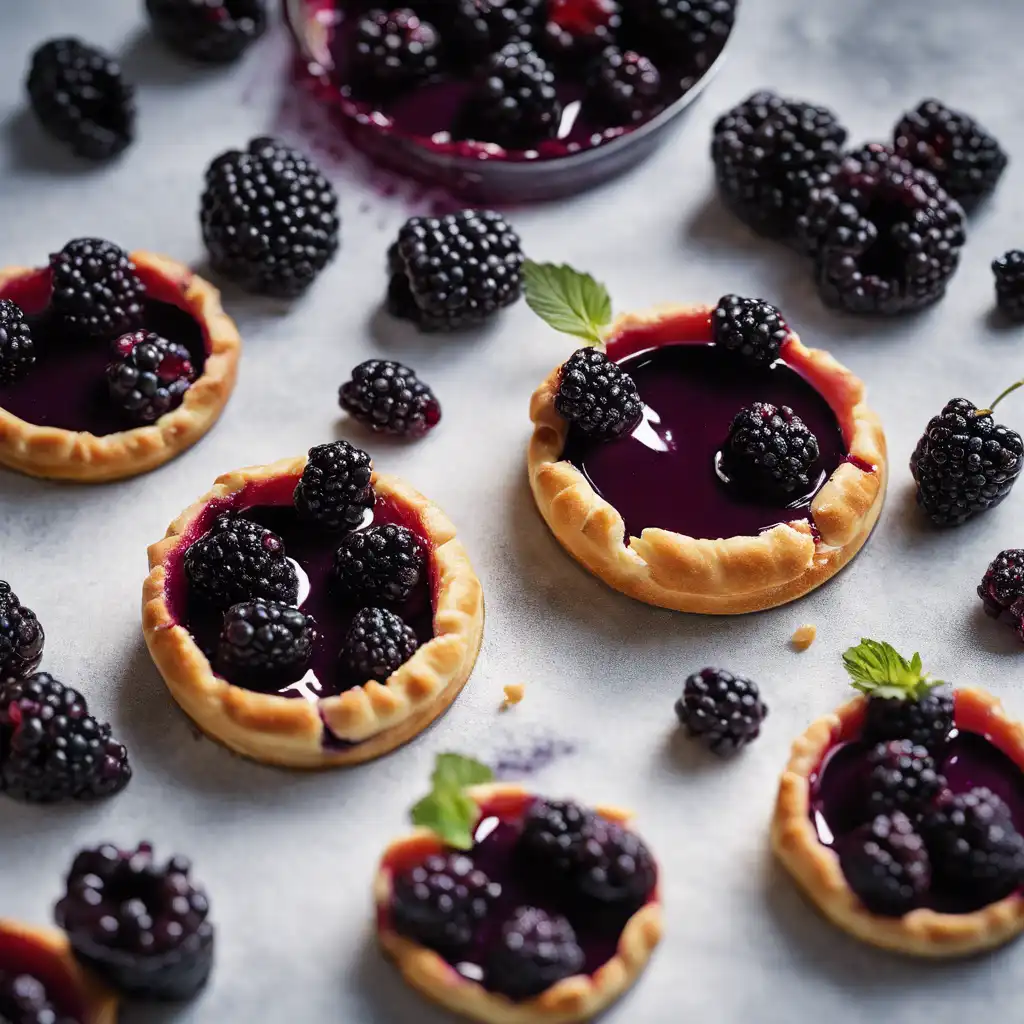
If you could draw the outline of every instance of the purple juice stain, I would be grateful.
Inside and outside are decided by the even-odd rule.
[[[557,760],[575,753],[577,749],[576,743],[568,740],[553,738],[540,738],[530,743],[506,747],[492,755],[488,760],[498,780],[505,780],[528,777],[544,770]]]

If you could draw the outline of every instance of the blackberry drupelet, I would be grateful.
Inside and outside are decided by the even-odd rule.
[[[75,956],[88,968],[125,993],[155,1000],[184,999],[194,996],[207,981],[212,968],[215,932],[209,917],[209,901],[202,887],[192,881],[190,861],[176,854],[160,865],[154,858],[153,847],[144,841],[134,850],[120,851],[110,843],[78,852],[67,877],[65,894],[55,907],[55,920],[67,933]]]
[[[789,407],[756,402],[737,413],[730,426],[729,433],[722,450],[721,465],[732,486],[753,495],[792,496],[806,494],[813,486],[812,472],[820,454],[818,441],[815,435]]]
[[[151,332],[138,331],[121,336],[114,344],[115,360],[108,365],[106,375],[111,401],[132,420],[141,424],[152,423],[179,405],[196,376],[189,351],[184,345],[171,342]]]
[[[283,541],[279,536],[263,526],[232,513],[225,513],[218,516],[208,532],[191,544],[185,554],[184,567],[192,591],[217,608],[226,609],[238,603],[260,599],[294,605],[298,595],[298,579],[295,567],[287,558]]]
[[[910,467],[917,486],[917,501],[932,522],[940,526],[959,526],[972,516],[997,506],[1008,495],[1024,465],[1024,443],[1018,433],[994,422],[991,412],[978,409],[974,404],[962,398],[949,400],[940,414],[930,420],[911,457]]]
[[[312,447],[309,451],[307,462],[293,496],[294,506],[301,516],[331,530],[344,529],[352,530],[361,525],[368,511],[374,507],[375,495],[372,485],[372,463],[369,454],[345,441],[336,441]]]
[[[994,189],[1009,160],[996,139],[971,117],[963,112],[952,110],[936,100],[927,98],[915,110],[907,112],[895,126],[893,147],[896,154],[934,175],[942,187],[955,199],[966,206],[974,204]]]
[[[345,596],[355,596],[368,601],[398,604],[407,601],[423,576],[425,559],[421,542],[411,530],[398,524],[373,525],[365,530],[349,534],[342,541],[335,554],[334,579],[338,591]]]
[[[315,621],[297,608],[280,602],[257,600],[233,605],[225,614],[216,651],[216,667],[230,679],[240,674],[271,677],[291,676],[295,680],[302,675],[312,655],[312,646],[316,636]]]
[[[722,669],[706,668],[686,678],[682,696],[675,705],[676,714],[690,736],[697,738],[714,753],[720,756],[732,755],[759,736],[761,727],[768,713],[767,707],[760,697],[759,687],[753,681]]]
[[[423,331],[449,331],[480,324],[519,299],[522,291],[522,266],[524,258],[519,237],[500,213],[492,211],[463,210],[440,218],[412,217],[402,227],[388,254],[390,279],[387,302],[389,311],[395,316],[411,320]]]
[[[1024,839],[1014,827],[1009,809],[1002,799],[985,787],[977,787],[966,793],[945,793],[922,822],[921,831],[928,847],[936,880],[945,888],[988,904],[1008,895],[1024,882]]]
[[[377,8],[371,9],[359,20],[353,43],[353,71],[364,86],[372,90],[386,91],[399,89],[429,78],[439,70],[441,39],[433,25],[421,19],[414,10],[407,7],[389,11]]]
[[[594,97],[608,113],[615,123],[631,124],[642,120],[650,114],[658,103],[661,93],[661,75],[652,61],[632,50],[623,51],[615,46],[608,46],[602,53],[597,63],[592,89]]]
[[[501,886],[494,883],[466,857],[458,854],[431,856],[422,864],[395,878],[391,906],[391,914],[395,929],[400,933],[436,951],[453,953],[469,946],[475,932],[501,893]]]
[[[33,54],[26,84],[31,106],[40,124],[48,133],[78,156],[96,161],[109,159],[121,152],[133,141],[135,128],[134,88],[125,80],[119,62],[102,50],[69,37],[53,39],[41,45]]]
[[[847,155],[827,181],[812,189],[807,208],[798,219],[798,229],[804,248],[814,257],[817,288],[825,304],[856,313],[899,314],[922,308],[940,299],[959,262],[960,251],[965,239],[964,211],[928,172],[918,169],[880,144],[872,144]]]
[[[200,215],[203,236],[213,268],[249,291],[279,298],[295,298],[304,293],[337,252],[339,244],[338,199],[334,189],[310,158],[272,138],[262,137],[252,139],[245,150],[229,150],[217,157],[207,169]]]
[[[867,782],[867,808],[872,817],[899,811],[913,818],[922,813],[946,786],[946,779],[936,771],[936,764],[926,748],[905,739],[877,743],[868,755],[869,774]]]
[[[1022,641],[1024,641],[1024,549],[1008,549],[999,553],[987,569],[977,591],[987,614],[995,618],[1004,618],[1012,624]]]
[[[0,385],[11,383],[27,375],[36,361],[31,331],[21,308],[10,299],[0,299]]]
[[[641,419],[643,405],[632,377],[616,363],[608,359],[605,353],[595,348],[584,347],[577,350],[562,367],[558,391],[554,402],[556,411],[584,434],[600,439],[609,440],[631,431]]]
[[[614,43],[622,22],[620,4],[614,0],[550,0],[542,40],[543,49],[553,58],[575,62],[586,59]]]
[[[146,8],[154,33],[170,48],[183,55],[205,63],[224,64],[237,60],[264,33],[267,26],[266,0],[146,0]]]
[[[111,340],[140,327],[143,321],[145,288],[128,253],[109,241],[92,238],[71,240],[60,252],[50,256],[52,283],[51,310],[74,332],[96,339]]]
[[[1011,250],[992,262],[992,269],[995,279],[997,306],[1012,321],[1024,321],[1024,250]]]
[[[665,52],[684,56],[694,62],[698,68],[706,67],[725,43],[734,24],[738,0],[632,0],[630,13],[636,18],[640,29],[651,44],[659,46]]]
[[[905,739],[935,754],[939,752],[953,726],[953,698],[945,693],[927,692],[918,698],[901,699],[873,696],[869,699],[863,731],[864,741],[877,742]]]
[[[526,857],[558,874],[566,873],[572,865],[572,852],[596,826],[597,816],[591,811],[571,801],[561,801],[538,799],[532,803],[524,819],[522,832],[519,841],[519,849]]]
[[[430,387],[419,379],[414,370],[395,361],[370,359],[353,368],[351,379],[339,389],[339,402],[343,410],[373,431],[405,437],[422,437],[441,420],[441,406]]]
[[[88,800],[111,796],[121,791],[129,782],[132,774],[125,747],[112,739],[110,726],[93,718],[82,695],[46,673],[38,673],[25,679],[0,685],[0,786],[9,796],[28,802],[47,803],[70,799]]]
[[[516,1000],[525,1000],[536,996],[565,978],[578,974],[583,969],[584,955],[570,922],[566,918],[524,905],[516,909],[502,926],[497,942],[486,963],[487,988]]]
[[[25,678],[35,671],[41,661],[45,639],[43,627],[32,610],[22,605],[9,583],[0,579],[0,687],[6,681]]]
[[[734,352],[750,365],[769,366],[779,357],[782,345],[789,335],[789,328],[778,309],[762,299],[741,297],[736,295],[726,295],[719,300],[711,315],[712,337],[715,344],[730,352]]]
[[[0,1021],[4,1024],[81,1024],[76,1019],[62,1015],[51,1001],[45,985],[38,977],[0,968]]]
[[[455,0],[452,13],[454,34],[459,44],[457,52],[464,52],[472,59],[483,58],[495,52],[510,41],[532,39],[538,34],[543,20],[544,0]]]
[[[711,152],[718,188],[725,204],[746,224],[765,236],[792,239],[796,233],[798,217],[804,211],[814,186],[822,184],[840,159],[847,132],[829,108],[781,97],[769,91],[757,92],[719,118],[713,129]]]
[[[884,916],[900,917],[916,907],[927,892],[931,881],[931,866],[925,845],[907,815],[897,811],[889,815],[880,815],[853,832],[839,843],[840,864],[847,882],[868,910]]]
[[[365,607],[358,612],[353,619],[346,636],[341,654],[341,659],[346,670],[363,681],[371,680],[384,681],[414,654],[418,646],[418,640],[414,631],[398,616],[386,609],[378,607]]]

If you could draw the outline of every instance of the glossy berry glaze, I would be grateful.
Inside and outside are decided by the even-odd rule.
[[[644,528],[660,528],[691,537],[709,539],[755,535],[777,524],[809,519],[813,497],[839,464],[849,457],[839,423],[824,396],[785,362],[785,355],[770,368],[748,368],[736,356],[712,344],[708,313],[697,313],[621,334],[608,341],[608,355],[631,373],[645,407],[643,419],[631,434],[611,441],[595,441],[570,428],[562,456],[579,468],[595,490],[624,517],[628,536],[639,536]],[[821,454],[814,469],[812,489],[787,503],[769,499],[759,501],[738,493],[721,477],[716,460],[736,412],[757,400],[791,407],[817,436]]]
[[[0,921],[0,974],[15,975],[29,975],[43,984],[50,1002],[60,1015],[58,1023],[88,1024],[86,1001],[79,985],[59,956],[40,941],[19,931],[8,930]],[[4,1019],[2,1006],[0,1008],[0,1019]]]
[[[51,289],[49,269],[39,269],[9,282],[0,289],[0,297],[12,300],[26,312],[32,332],[36,362],[25,377],[10,384],[0,384],[0,408],[29,423],[103,436],[138,427],[110,401],[105,369],[112,360],[112,339],[86,341],[68,334],[46,311]],[[185,308],[181,286],[143,266],[136,269],[147,291],[143,328],[188,347],[197,375],[201,374],[210,342],[201,326]]]

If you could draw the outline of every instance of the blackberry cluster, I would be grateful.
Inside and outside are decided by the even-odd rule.
[[[762,299],[741,297],[735,294],[721,297],[711,315],[712,337],[716,345],[739,356],[750,365],[768,367],[779,357],[782,345],[789,335],[789,329],[779,310]]]
[[[995,283],[997,306],[1012,321],[1024,321],[1024,250],[1011,250],[992,262],[992,267]]]
[[[977,591],[983,603],[986,613],[995,618],[1004,617],[1012,624],[1022,641],[1024,641],[1024,549],[1008,549],[999,553],[987,569]]]
[[[341,654],[343,665],[348,672],[362,681],[375,680],[382,682],[412,657],[418,646],[418,640],[414,631],[398,616],[386,609],[377,607],[366,607],[357,612],[352,621],[345,639]]]
[[[90,716],[84,696],[45,673],[39,673],[25,679],[0,685],[0,787],[10,796],[27,802],[46,803],[68,800],[89,800],[111,796],[121,791],[129,782],[132,774],[125,747],[111,737],[111,727]]]
[[[722,467],[735,487],[751,494],[790,497],[807,493],[812,487],[811,473],[819,457],[820,451],[817,437],[789,407],[757,402],[738,413],[731,423],[728,436],[722,451]]]
[[[9,583],[0,579],[0,687],[7,681],[25,678],[36,670],[41,660],[45,639],[43,627],[32,610],[22,605]]]
[[[453,15],[454,32],[459,44],[459,48],[475,59],[493,53],[510,41],[534,39],[537,35],[543,18],[545,0],[455,0]]]
[[[744,222],[765,236],[791,239],[795,235],[799,216],[804,212],[813,188],[822,184],[840,159],[847,132],[830,109],[762,91],[754,94],[719,118],[714,126],[711,151],[718,187],[725,204]]]
[[[229,150],[217,157],[207,169],[200,216],[203,237],[214,269],[249,291],[279,298],[294,298],[304,293],[337,252],[339,244],[338,199],[334,189],[310,158],[272,138],[262,137],[252,139],[245,150]]]
[[[35,352],[30,328],[20,307],[9,299],[0,299],[0,385],[11,383],[25,376],[35,363]]]
[[[365,530],[349,534],[342,541],[335,554],[334,577],[338,591],[345,596],[358,596],[370,601],[397,604],[407,601],[423,575],[425,560],[422,545],[414,533],[405,527],[393,524],[373,525]]]
[[[601,53],[594,76],[593,91],[595,97],[609,113],[616,123],[629,124],[638,122],[649,116],[659,101],[661,93],[661,76],[655,64],[648,58],[632,50],[624,51],[615,46],[608,46]]]
[[[722,669],[706,668],[686,678],[682,696],[677,702],[675,708],[678,717],[690,736],[697,738],[714,753],[720,756],[732,755],[759,736],[761,727],[768,713],[767,707],[761,699],[758,686],[753,681]]]
[[[205,63],[224,64],[234,62],[265,32],[267,25],[266,0],[146,0],[146,8],[154,33],[170,48],[183,55]]]
[[[583,433],[591,437],[605,440],[615,438],[631,431],[641,418],[643,407],[634,381],[627,372],[596,348],[585,347],[577,350],[561,368],[559,386],[554,403],[557,412]]]
[[[868,810],[872,817],[900,812],[914,818],[926,808],[945,787],[947,781],[936,769],[936,763],[926,748],[904,739],[878,743],[868,754]]]
[[[33,975],[0,968],[0,1020],[6,1024],[79,1024],[75,1019],[62,1015],[51,1000],[45,984]]]
[[[152,423],[179,405],[196,376],[189,351],[184,345],[171,342],[151,332],[139,331],[120,337],[114,344],[115,361],[108,365],[106,373],[108,386],[112,402],[136,423],[147,424]]]
[[[311,657],[316,633],[314,620],[293,606],[273,601],[255,600],[234,605],[225,613],[216,652],[217,669],[228,678],[243,676],[279,677],[288,676],[295,678],[301,676]]]
[[[439,70],[440,60],[441,38],[433,25],[420,19],[414,10],[406,7],[389,11],[375,8],[369,11],[359,20],[353,43],[353,65],[356,76],[369,88],[383,91],[402,88],[429,78]]]
[[[309,451],[307,462],[293,496],[294,505],[300,515],[329,529],[353,529],[362,524],[368,510],[374,507],[375,495],[372,485],[372,463],[369,454],[345,441],[336,441],[312,447]]]
[[[103,50],[69,37],[53,39],[43,44],[33,53],[26,86],[31,106],[40,124],[48,133],[78,156],[97,161],[111,158],[124,150],[134,139],[135,123],[134,89],[124,78],[119,63]]]
[[[519,237],[500,214],[493,211],[464,210],[441,218],[413,217],[403,226],[388,253],[390,280],[387,303],[391,314],[413,321],[422,331],[449,331],[480,324],[519,299],[522,289],[522,266],[524,259]]]
[[[621,5],[615,0],[549,0],[542,41],[543,49],[556,59],[576,62],[591,57],[603,48],[613,44],[622,25]]]
[[[486,970],[488,988],[516,1000],[525,1000],[538,995],[565,978],[578,974],[583,969],[584,955],[570,922],[560,915],[554,915],[533,907],[518,907],[502,926],[496,945],[488,959]]]
[[[926,846],[909,818],[902,812],[896,811],[890,814],[880,815],[853,832],[840,843],[839,850],[841,868],[851,888],[870,911],[883,916],[900,917],[916,907],[928,891],[931,881],[931,864]]]
[[[699,64],[710,61],[724,45],[735,21],[738,0],[633,0],[630,9],[649,39],[661,46],[667,52],[686,55],[697,60]]]
[[[441,406],[430,387],[419,379],[414,370],[395,361],[370,359],[353,368],[351,379],[339,389],[339,402],[343,410],[373,431],[405,437],[422,437],[441,420]]]
[[[862,736],[867,742],[878,743],[896,740],[907,740],[917,747],[922,747],[931,752],[940,750],[953,726],[954,703],[952,697],[946,694],[931,691],[916,699],[902,699],[871,696],[868,702]]]
[[[949,400],[940,414],[930,420],[911,457],[910,467],[917,486],[917,501],[932,522],[940,526],[959,526],[972,516],[997,506],[1008,495],[1024,465],[1024,442],[1017,432],[995,423],[990,412],[983,412],[965,398]]]
[[[109,844],[78,852],[67,877],[65,894],[55,907],[56,922],[66,931],[76,956],[84,965],[122,991],[137,996],[164,1000],[191,998],[204,986],[212,968],[214,948],[214,927],[208,919],[209,902],[204,890],[190,878],[191,864],[185,857],[172,856],[163,865],[155,861],[152,844],[142,842],[136,849],[123,851]]]

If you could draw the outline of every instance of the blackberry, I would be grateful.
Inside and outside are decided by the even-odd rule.
[[[63,1016],[51,1000],[45,984],[33,975],[0,968],[0,1020],[6,1024],[79,1024],[76,1018]]]
[[[88,968],[125,993],[151,999],[184,999],[195,995],[207,982],[213,963],[215,931],[209,919],[209,901],[203,889],[190,878],[191,864],[186,858],[175,855],[162,864],[155,861],[152,845],[143,841],[136,849],[123,851],[110,844],[83,850],[76,855],[66,881],[66,892],[55,908],[55,920],[67,933],[75,956]]]
[[[59,253],[50,256],[52,283],[51,310],[73,331],[91,338],[111,340],[141,327],[144,311],[145,288],[128,253],[109,241],[92,238],[71,240]]]
[[[301,516],[317,523],[328,529],[353,529],[361,525],[368,511],[374,507],[375,495],[372,483],[372,463],[369,454],[345,441],[336,441],[312,447],[300,480],[295,489],[293,499],[295,507]]]
[[[930,854],[937,882],[956,893],[969,896],[983,904],[994,902],[1008,895],[1024,882],[1024,839],[1014,827],[1009,809],[1002,799],[987,788],[977,787],[966,793],[945,793],[922,822],[921,829]]]
[[[931,881],[931,866],[925,845],[907,815],[897,811],[887,815],[880,815],[854,831],[839,843],[840,864],[847,882],[868,910],[876,914],[893,917],[902,916],[918,906],[927,892]]]
[[[260,599],[294,605],[298,596],[298,578],[294,564],[287,559],[283,540],[267,528],[233,513],[225,513],[218,516],[209,531],[189,546],[184,559],[185,570],[192,591],[216,607],[226,609],[238,603]]]
[[[584,955],[571,925],[565,917],[550,914],[534,907],[518,907],[501,928],[497,943],[490,954],[486,967],[487,988],[515,1000],[524,1000],[537,996],[559,981],[580,973],[584,964]]]
[[[867,805],[872,817],[898,811],[914,817],[923,812],[946,785],[946,779],[937,772],[935,762],[925,747],[914,744],[911,740],[901,739],[877,743],[868,754],[869,767]]]
[[[661,76],[656,66],[646,57],[632,50],[623,51],[616,46],[609,46],[602,52],[597,65],[592,89],[595,98],[606,110],[615,123],[629,124],[638,122],[649,116],[657,105],[661,95]]]
[[[556,91],[554,74],[544,59],[526,42],[508,42],[502,49],[488,58],[461,113],[457,133],[460,137],[497,144],[507,150],[523,150],[532,149],[557,135],[562,115],[562,106]]]
[[[34,347],[30,328],[20,307],[11,300],[0,298],[0,386],[11,383],[25,376],[35,363]]]
[[[558,391],[555,398],[555,410],[585,435],[608,441],[631,431],[642,417],[643,405],[635,384],[629,374],[597,348],[584,347],[577,350],[562,366]]]
[[[414,370],[395,361],[370,359],[353,368],[351,380],[342,385],[339,392],[339,401],[343,410],[373,431],[400,436],[421,437],[438,424],[441,417],[440,403],[428,385],[419,380]]]
[[[369,601],[398,604],[407,601],[423,576],[425,561],[422,543],[411,530],[398,524],[373,525],[365,530],[349,534],[342,541],[335,554],[334,577],[338,591],[347,596],[356,596]]]
[[[112,738],[110,726],[92,717],[81,694],[45,673],[38,673],[23,680],[5,683],[0,690],[0,787],[10,796],[27,802],[48,803],[67,799],[88,800],[111,796],[121,791],[129,782],[132,774],[125,747]]]
[[[491,882],[485,873],[475,868],[470,858],[457,854],[431,856],[422,864],[395,878],[390,909],[393,922],[398,932],[432,949],[447,953],[456,952],[469,946],[477,928],[484,920],[501,893],[501,885]]]
[[[456,51],[468,53],[471,58],[484,57],[495,52],[510,41],[532,39],[538,34],[543,18],[545,0],[455,0],[453,14],[454,33],[459,45]]]
[[[766,495],[791,497],[808,493],[813,484],[811,473],[820,455],[817,437],[789,407],[756,402],[737,413],[730,426],[729,433],[722,451],[721,466],[734,486],[754,496]]]
[[[412,657],[418,646],[418,640],[414,631],[398,616],[384,608],[376,607],[365,607],[358,612],[353,619],[345,639],[341,654],[343,665],[348,672],[362,681],[375,680],[382,682]]]
[[[965,236],[964,211],[928,172],[918,169],[882,145],[872,144],[846,156],[833,175],[812,190],[806,209],[798,219],[798,228],[804,247],[815,258],[815,278],[819,292],[825,304],[856,313],[898,314],[920,309],[939,300],[957,267]]]
[[[576,62],[591,56],[613,43],[622,24],[620,4],[614,0],[549,0],[543,36],[543,44],[545,51],[555,58]],[[630,81],[626,77],[624,85]]]
[[[658,45],[666,52],[684,56],[701,68],[706,67],[723,47],[733,27],[739,0],[633,0],[632,8],[634,16],[647,39]]]
[[[527,858],[559,874],[567,872],[572,865],[572,855],[574,850],[597,825],[597,815],[572,801],[558,801],[537,799],[530,807],[524,819],[523,829],[519,841],[519,848]]]
[[[115,360],[107,366],[106,374],[111,401],[133,421],[143,424],[152,423],[179,405],[196,376],[189,351],[184,345],[171,342],[151,332],[143,330],[124,335],[114,343]]]
[[[1016,321],[1024,321],[1024,250],[1011,250],[992,262],[992,269],[995,279],[997,306],[1009,319]]]
[[[905,739],[932,752],[940,750],[953,726],[953,698],[943,693],[925,692],[921,697],[904,699],[872,696],[868,702],[863,734],[864,739],[871,742]]]
[[[239,59],[253,43],[263,35],[267,26],[266,0],[146,0],[146,8],[154,33],[171,49],[187,57],[209,64],[227,64]]]
[[[23,678],[34,672],[41,661],[45,638],[43,628],[32,610],[22,605],[9,583],[0,579],[0,686],[10,680]]]
[[[768,91],[758,91],[717,119],[713,130],[711,152],[718,188],[725,204],[746,224],[765,236],[791,240],[796,233],[798,217],[806,207],[812,188],[826,180],[827,172],[839,162],[847,132],[830,109],[794,99],[786,99]]]
[[[949,109],[937,100],[928,99],[921,102],[916,109],[905,114],[895,127],[893,149],[898,156],[933,174],[943,188],[955,199],[966,206],[975,203],[994,189],[1009,160],[996,139],[971,117],[965,113]]]
[[[519,237],[500,213],[492,211],[465,210],[439,218],[413,217],[405,223],[388,253],[390,280],[387,305],[394,316],[411,320],[423,331],[450,331],[481,324],[519,299],[522,291],[522,266],[524,259]]]
[[[383,91],[400,89],[430,77],[438,71],[441,42],[439,34],[432,24],[421,20],[414,10],[406,7],[389,11],[376,8],[370,10],[359,20],[353,42],[353,69],[356,76],[368,88]]]
[[[248,291],[280,298],[295,298],[304,293],[335,255],[339,246],[338,198],[332,186],[310,158],[268,136],[251,139],[246,150],[228,150],[216,158],[207,169],[200,213],[202,233],[213,268]]]
[[[1024,464],[1024,443],[1018,433],[994,422],[991,412],[978,409],[974,404],[961,397],[948,401],[941,413],[930,420],[911,457],[910,466],[917,488],[917,502],[934,524],[941,526],[960,525],[973,515],[994,508],[1008,496]]]
[[[782,345],[789,336],[789,329],[779,310],[764,300],[725,294],[718,302],[711,316],[712,335],[714,343],[727,351],[734,352],[750,365],[769,366],[779,357]]]
[[[233,605],[225,614],[217,647],[216,662],[218,670],[233,677],[239,674],[274,677],[289,675],[295,679],[302,675],[312,655],[312,647],[316,634],[315,621],[293,606],[274,601],[256,600]]]
[[[58,141],[82,158],[99,161],[109,159],[123,151],[133,141],[135,129],[134,87],[126,81],[118,62],[103,50],[71,37],[53,39],[43,44],[33,53],[26,87],[32,109],[41,126]]]
[[[1004,617],[1013,625],[1020,638],[1024,641],[1024,549],[1008,549],[999,553],[987,569],[977,591],[987,614],[995,618]]]
[[[690,736],[700,739],[711,751],[720,756],[728,756],[738,751],[759,736],[761,726],[768,713],[767,707],[761,699],[758,686],[753,681],[722,669],[706,668],[686,678],[682,696],[675,705],[676,714]]]

